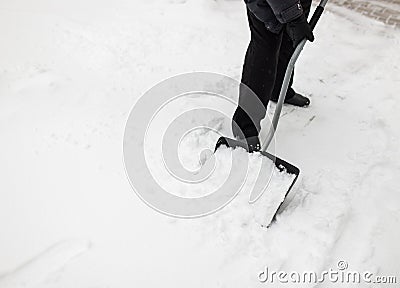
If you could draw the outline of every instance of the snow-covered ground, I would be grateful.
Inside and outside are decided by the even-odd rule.
[[[352,270],[370,271],[376,275],[395,275],[400,282],[400,230],[400,151],[400,101],[397,96],[400,85],[399,31],[337,7],[331,7],[324,15],[315,33],[317,41],[307,45],[297,64],[295,88],[311,97],[312,105],[305,110],[285,106],[277,135],[277,154],[300,167],[301,178],[285,204],[286,208],[270,229],[261,228],[254,207],[247,204],[248,194],[242,193],[226,208],[208,218],[185,220],[169,218],[150,209],[133,192],[126,177],[122,157],[122,146],[125,123],[132,106],[141,95],[159,81],[180,73],[196,71],[213,71],[239,79],[243,57],[249,38],[244,5],[241,1],[182,0],[114,1],[105,0],[35,1],[14,0],[0,2],[0,136],[0,287],[254,287],[268,285],[258,281],[258,274],[266,266],[273,270],[294,271],[314,270],[318,272],[334,268],[339,260],[346,260]],[[363,284],[359,287],[382,287]],[[317,287],[329,287],[328,282]]]

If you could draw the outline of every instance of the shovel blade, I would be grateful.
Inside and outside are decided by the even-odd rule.
[[[280,210],[284,201],[296,182],[300,173],[300,169],[292,164],[267,152],[261,151],[259,153],[264,156],[273,161],[277,169],[282,172],[294,175],[293,179],[284,195],[284,200],[280,203],[273,216],[271,221],[265,226],[270,227],[272,223],[276,220],[276,216],[281,212]],[[248,147],[246,142],[241,141],[226,137],[220,137],[217,142],[215,149],[216,152],[221,146],[225,146],[234,149],[240,147],[248,151]]]

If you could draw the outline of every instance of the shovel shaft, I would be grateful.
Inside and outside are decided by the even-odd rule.
[[[303,39],[297,46],[290,60],[286,70],[285,75],[281,89],[278,102],[277,103],[275,112],[273,116],[272,123],[271,127],[263,143],[261,150],[265,152],[269,146],[273,139],[278,125],[280,116],[289,84],[292,73],[294,69],[294,66],[300,54],[304,47],[307,40]],[[324,8],[328,0],[321,0],[314,13],[310,21],[310,25],[313,31],[324,10]]]
[[[313,31],[322,14],[324,10],[324,8],[328,0],[322,0],[318,6],[317,7],[312,17],[309,22],[310,26]]]

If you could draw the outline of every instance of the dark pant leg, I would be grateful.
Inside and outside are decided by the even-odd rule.
[[[277,101],[281,90],[281,88],[286,71],[287,66],[294,51],[293,43],[286,31],[286,26],[283,30],[282,42],[279,53],[279,57],[276,78],[275,85],[272,94],[271,99]],[[292,87],[293,82],[294,72],[293,71],[290,81],[286,95],[286,99],[289,99],[295,95],[295,92]],[[307,17],[309,13],[311,6],[311,0],[302,0],[301,3]]]
[[[288,34],[284,30],[282,37],[282,44],[279,53],[279,57],[277,69],[276,79],[273,91],[271,97],[272,100],[277,101],[279,97],[284,78],[289,61],[294,52],[293,43]],[[285,99],[289,99],[295,95],[295,92],[292,87],[294,74],[293,70],[291,77]]]
[[[234,114],[232,127],[234,135],[241,138],[240,136],[249,137],[258,135],[260,130],[260,121],[265,117],[267,105],[274,87],[278,62],[278,56],[282,38],[282,33],[278,34],[273,33],[267,30],[263,22],[259,21],[249,10],[247,10],[251,35],[251,40],[247,50],[243,67],[241,85],[239,93],[239,105]],[[262,103],[261,106],[259,101],[254,101],[254,97],[251,97],[250,92],[244,85],[251,89]],[[244,134],[243,136],[238,129]]]

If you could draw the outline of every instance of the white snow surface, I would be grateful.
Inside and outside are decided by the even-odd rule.
[[[242,62],[249,38],[244,4],[240,1],[182,0],[129,1],[125,0],[39,1],[14,0],[0,2],[0,132],[0,287],[264,287],[257,277],[264,268],[287,271],[322,271],[334,268],[339,260],[348,261],[350,269],[400,277],[400,230],[400,152],[400,101],[398,97],[400,56],[398,52],[400,36],[397,30],[343,9],[332,7],[324,14],[315,32],[316,42],[306,46],[296,68],[295,89],[311,97],[312,105],[306,109],[285,107],[277,134],[276,154],[301,168],[301,177],[285,203],[285,209],[269,229],[261,226],[259,221],[263,203],[248,204],[249,192],[243,191],[224,209],[206,218],[187,220],[169,218],[151,209],[136,196],[126,177],[122,157],[122,143],[125,123],[132,106],[143,93],[159,81],[180,73],[195,71],[212,71],[240,79]],[[327,283],[296,285],[300,287],[330,287]],[[198,143],[195,134],[187,143]],[[360,287],[378,287],[363,283]]]

